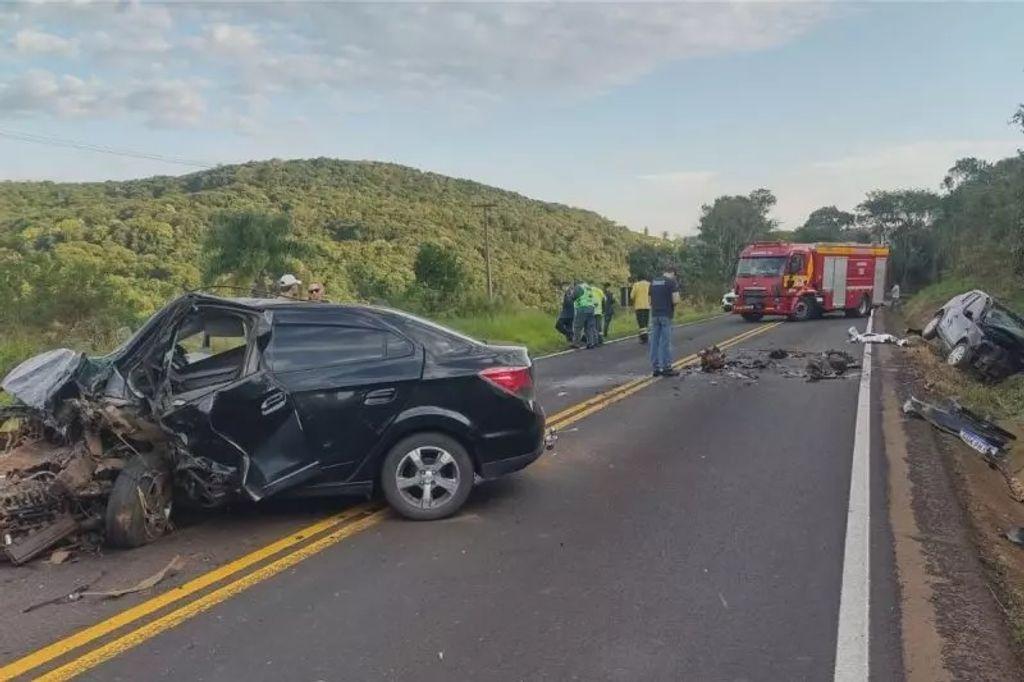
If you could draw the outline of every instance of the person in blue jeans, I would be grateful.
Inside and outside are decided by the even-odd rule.
[[[651,310],[649,351],[654,376],[677,376],[679,372],[672,367],[672,324],[676,305],[680,299],[679,288],[672,271],[667,269],[662,276],[652,280],[650,284],[650,300]]]

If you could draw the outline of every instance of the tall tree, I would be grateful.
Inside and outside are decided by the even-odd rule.
[[[717,284],[721,285],[731,278],[739,255],[744,246],[754,241],[766,238],[775,228],[777,222],[769,217],[769,212],[776,202],[774,195],[767,189],[759,189],[746,196],[720,196],[710,205],[704,205],[698,228],[702,242],[709,248],[704,253],[713,260],[706,269],[707,275],[715,278]]]
[[[852,213],[841,210],[834,206],[825,206],[812,211],[803,225],[796,229],[794,236],[796,241],[805,242],[836,242],[857,239],[858,235],[851,230],[855,224],[856,216]]]
[[[272,279],[295,265],[294,261],[306,254],[307,249],[294,235],[290,218],[283,214],[271,215],[248,211],[237,213],[225,213],[217,216],[203,241],[203,275],[205,284],[211,284],[221,277],[227,277],[233,284],[244,287],[253,287],[260,292],[266,292]]]
[[[896,279],[905,287],[909,284],[920,284],[937,279],[940,262],[933,226],[940,213],[940,198],[934,193],[924,190],[901,190],[897,191],[875,191],[868,194],[867,199],[857,207],[860,221],[877,241],[890,245],[892,252],[892,270]]]

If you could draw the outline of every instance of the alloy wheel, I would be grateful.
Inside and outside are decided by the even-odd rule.
[[[449,452],[437,446],[423,446],[408,452],[400,461],[395,473],[395,478],[399,494],[409,505],[423,509],[434,509],[445,505],[458,490],[461,477],[461,472],[456,461]]]

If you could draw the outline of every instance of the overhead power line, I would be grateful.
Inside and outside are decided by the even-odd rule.
[[[95,144],[47,135],[29,133],[0,129],[0,137],[22,142],[75,149],[124,157],[157,161],[172,164],[204,169],[211,169],[214,165],[198,160],[169,156]]]

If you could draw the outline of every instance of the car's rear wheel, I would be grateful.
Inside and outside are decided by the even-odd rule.
[[[947,357],[947,363],[951,366],[961,369],[965,369],[970,365],[972,357],[971,350],[966,341],[962,341],[954,346]]]
[[[106,541],[113,547],[134,548],[154,541],[170,529],[173,498],[172,475],[168,463],[156,453],[146,453],[137,456],[126,464],[116,479],[107,503],[105,515]]]
[[[407,437],[393,447],[385,459],[382,469],[382,486],[388,503],[400,514],[412,520],[434,520],[452,515],[464,504],[473,485],[474,469],[469,455],[459,442],[447,435],[436,433],[422,433]]]
[[[931,340],[937,337],[938,332],[938,328],[942,318],[942,314],[938,313],[932,318],[928,322],[922,330],[922,337],[926,340]]]
[[[742,313],[742,319],[748,322],[756,322],[760,321],[764,316],[760,313]]]

